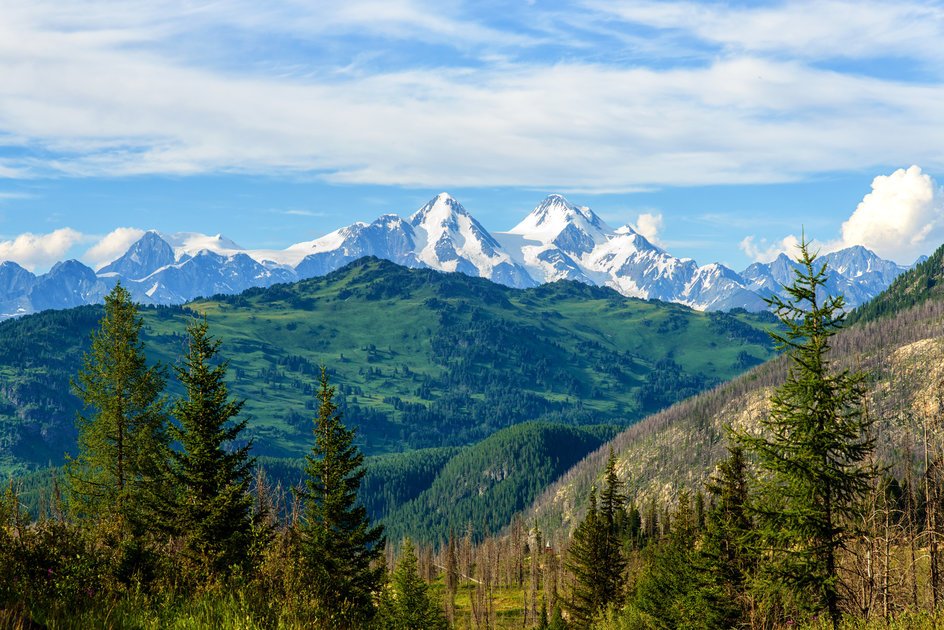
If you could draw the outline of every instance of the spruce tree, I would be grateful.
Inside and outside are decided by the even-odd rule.
[[[605,559],[601,577],[605,606],[620,602],[623,593],[624,573],[626,566],[626,559],[623,553],[623,541],[629,524],[627,511],[625,506],[627,499],[623,491],[624,485],[620,480],[616,471],[616,457],[611,446],[604,475],[603,489],[600,495],[599,514],[603,533],[601,554]]]
[[[599,613],[607,604],[608,584],[605,567],[606,530],[597,507],[596,489],[592,487],[589,499],[587,514],[575,530],[568,549],[565,565],[574,578],[571,595],[566,605],[577,627],[587,627],[595,615]]]
[[[249,454],[251,443],[235,444],[246,425],[246,420],[234,420],[245,403],[230,398],[225,379],[228,362],[216,360],[221,341],[209,336],[207,320],[194,320],[188,325],[189,345],[181,366],[174,369],[187,394],[175,403],[173,413],[179,425],[172,428],[171,434],[180,443],[180,449],[172,454],[172,471],[179,488],[171,517],[171,527],[184,541],[188,554],[212,575],[222,575],[246,561],[248,549],[252,541],[252,499],[249,489],[254,461]]]
[[[623,540],[628,524],[628,518],[625,507],[626,498],[622,490],[623,486],[616,472],[616,459],[611,447],[604,475],[604,483],[598,507],[595,488],[591,490],[588,513],[575,532],[568,552],[567,567],[574,576],[575,582],[568,607],[578,624],[586,625],[608,606],[618,604],[622,598],[626,560],[623,554]]]
[[[724,627],[737,627],[749,618],[750,610],[748,592],[750,582],[757,568],[758,559],[756,551],[752,548],[753,522],[750,512],[750,500],[747,462],[742,448],[734,446],[729,449],[729,457],[720,463],[717,470],[707,485],[711,498],[711,506],[708,511],[701,550],[709,581],[724,595],[718,601],[723,606]]]
[[[146,524],[148,499],[160,480],[161,465],[167,453],[166,426],[166,402],[162,393],[165,385],[164,368],[159,365],[148,366],[140,336],[143,323],[128,291],[117,284],[105,298],[104,314],[98,329],[92,336],[90,349],[84,356],[81,369],[72,383],[73,390],[83,403],[83,410],[77,417],[79,453],[67,463],[68,494],[71,508],[77,516],[98,519],[118,518],[120,523]]]
[[[333,399],[335,389],[329,385],[326,367],[321,369],[318,415],[314,426],[315,444],[307,458],[305,483],[299,494],[304,503],[304,516],[301,527],[302,557],[309,595],[313,598],[315,624],[323,628],[359,628],[367,626],[375,613],[373,595],[378,592],[382,581],[383,567],[380,563],[384,547],[382,527],[371,525],[365,508],[359,504],[357,494],[364,475],[363,455],[354,443],[355,433],[344,426]]]
[[[711,630],[732,627],[725,622],[728,613],[722,590],[710,580],[710,574],[699,551],[699,535],[696,511],[688,494],[684,491],[679,498],[678,507],[671,520],[671,529],[663,539],[647,548],[647,562],[636,584],[633,603],[638,611],[658,622],[657,628],[682,628]]]
[[[812,613],[827,612],[835,627],[840,620],[840,588],[836,555],[848,538],[849,526],[875,472],[865,463],[874,446],[869,433],[870,422],[863,410],[864,375],[846,370],[832,371],[828,357],[831,338],[840,330],[844,317],[842,296],[825,296],[826,266],[818,264],[804,237],[798,258],[799,268],[784,300],[777,295],[769,300],[785,331],[771,333],[779,348],[785,351],[791,364],[786,382],[772,394],[770,415],[762,420],[759,434],[740,434],[737,439],[755,456],[764,479],[754,505],[759,519],[760,545],[768,552],[763,564],[773,586],[785,587],[802,610]]]
[[[401,551],[401,557],[391,577],[391,588],[383,598],[380,623],[375,625],[384,630],[445,630],[448,626],[442,607],[436,599],[431,596],[428,586],[419,575],[416,551],[411,541],[407,538]]]

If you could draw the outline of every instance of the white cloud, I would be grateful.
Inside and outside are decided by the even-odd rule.
[[[32,271],[38,268],[45,268],[63,259],[72,247],[87,240],[86,236],[71,228],[61,228],[49,233],[44,234],[24,233],[10,240],[0,241],[0,260],[11,260]]]
[[[781,254],[785,254],[793,259],[797,253],[797,247],[799,243],[799,239],[794,235],[790,235],[778,241],[770,242],[764,238],[758,239],[753,236],[745,237],[739,244],[740,249],[751,259],[756,262],[771,262]]]
[[[632,228],[652,243],[661,246],[662,244],[659,234],[663,226],[663,215],[660,213],[640,213]]]
[[[857,245],[864,246],[883,258],[903,264],[911,264],[921,255],[929,254],[944,242],[944,189],[916,164],[906,169],[899,169],[888,175],[881,175],[874,178],[871,185],[872,191],[866,194],[848,219],[842,223],[840,237],[827,241],[814,241],[814,248],[826,253]],[[759,262],[768,262],[781,253],[795,256],[798,237],[790,235],[775,243],[749,235],[741,241],[740,248],[752,259]]]
[[[126,252],[130,246],[144,235],[145,231],[137,228],[129,227],[119,227],[100,239],[82,255],[82,260],[96,270],[118,258]]]
[[[301,2],[253,3],[243,0],[196,4],[179,0],[140,2],[45,0],[23,3],[0,0],[0,134],[9,133],[32,157],[0,165],[0,177],[49,175],[112,176],[159,173],[182,174],[213,172],[314,173],[332,182],[426,187],[511,186],[614,192],[653,186],[792,181],[814,173],[843,171],[918,160],[930,168],[944,167],[944,127],[939,122],[944,84],[914,84],[834,72],[796,61],[751,56],[754,44],[702,66],[669,68],[609,65],[568,55],[567,60],[489,61],[449,69],[429,63],[411,70],[337,73],[319,67],[309,72],[264,72],[253,62],[216,70],[198,54],[184,44],[232,27],[256,34],[293,32],[301,40],[335,29],[458,47],[496,48],[529,44],[448,13],[462,14],[453,4],[434,12],[419,0],[391,2],[315,3],[307,14]],[[687,4],[672,3],[676,15],[647,17],[648,22],[683,20]],[[761,28],[768,18],[752,14],[762,34],[782,27]],[[861,11],[881,16],[878,4]],[[829,18],[833,28],[845,28],[841,19]]]
[[[944,57],[940,41],[944,34],[944,11],[939,4],[923,2],[889,2],[870,0],[803,0],[764,5],[732,5],[728,3],[701,3],[685,1],[620,1],[591,1],[588,5],[608,16],[615,16],[632,23],[687,32],[704,41],[720,45],[732,53],[749,52],[772,53],[804,58],[862,58],[888,56],[936,61]]]
[[[881,256],[907,265],[923,254],[928,254],[944,242],[944,190],[918,166],[914,165],[907,169],[898,169],[890,175],[875,177],[871,185],[872,191],[864,197],[848,220],[842,224],[841,246],[862,245],[874,251]]]

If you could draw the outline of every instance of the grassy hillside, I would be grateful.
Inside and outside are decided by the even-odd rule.
[[[552,534],[563,540],[584,511],[590,486],[600,478],[609,446],[614,447],[618,460],[618,472],[639,505],[653,498],[661,502],[673,500],[678,491],[701,489],[719,460],[725,456],[726,427],[747,428],[756,426],[758,419],[768,412],[770,393],[785,377],[786,361],[778,358],[712,390],[675,405],[632,426],[580,462],[546,490],[526,512],[526,519],[535,519]],[[944,302],[931,300],[896,315],[849,328],[835,338],[831,357],[835,366],[864,370],[870,373],[867,401],[868,412],[876,419],[873,431],[877,439],[877,458],[901,478],[913,459],[925,421],[939,422],[940,401],[944,399]]]
[[[565,281],[523,291],[458,274],[406,269],[378,259],[363,259],[325,277],[199,301],[182,308],[146,309],[144,339],[151,358],[172,365],[183,350],[186,321],[196,314],[206,314],[213,334],[223,339],[222,355],[229,359],[232,390],[247,401],[245,409],[256,454],[288,459],[302,457],[311,446],[312,390],[319,364],[328,365],[348,424],[358,427],[361,446],[370,454],[475,443],[505,427],[532,420],[585,424],[629,424],[650,412],[730,378],[773,355],[763,327],[770,325],[769,317],[745,314],[704,314],[676,305],[625,298],[613,291]],[[68,388],[101,311],[96,306],[48,313],[0,323],[0,466],[7,471],[59,463],[75,441],[73,423],[78,404]]]

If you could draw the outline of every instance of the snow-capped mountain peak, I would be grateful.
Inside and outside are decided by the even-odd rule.
[[[175,250],[155,231],[148,231],[137,241],[119,258],[101,268],[97,272],[98,276],[116,275],[126,279],[137,279],[146,277],[160,268],[174,263],[176,259]]]
[[[766,306],[762,298],[781,293],[793,280],[796,263],[784,254],[769,263],[755,263],[739,274],[717,263],[699,267],[692,259],[675,257],[627,225],[614,230],[589,208],[575,205],[559,194],[549,195],[509,232],[490,234],[453,196],[441,192],[406,219],[387,213],[369,223],[359,221],[312,240],[277,250],[246,250],[224,236],[185,232],[168,235],[148,231],[120,257],[96,272],[76,261],[61,262],[40,277],[12,263],[0,263],[0,319],[48,308],[61,308],[99,301],[118,280],[142,303],[177,304],[202,295],[237,292],[254,287],[324,275],[364,256],[377,256],[408,267],[426,267],[484,278],[517,288],[564,279],[611,287],[627,296],[676,302],[701,310],[725,310],[738,307],[762,311]],[[821,261],[828,264],[827,292],[845,296],[848,309],[865,302],[888,286],[905,268],[858,246],[822,255]]]
[[[467,217],[475,221],[469,213],[456,198],[448,193],[443,192],[430,199],[425,205],[410,216],[410,225],[415,227],[420,226],[430,227],[435,226],[455,228],[458,217]]]
[[[460,203],[447,193],[441,193],[432,199],[410,217],[410,224],[414,229],[416,258],[420,264],[439,270],[464,273],[468,275],[489,278],[495,281],[518,287],[532,286],[534,281],[525,269],[519,265],[501,245]]]
[[[592,243],[597,244],[604,242],[614,231],[588,207],[577,207],[560,194],[552,194],[547,197],[537,206],[518,224],[509,231],[510,234],[517,234],[529,240],[547,244],[562,239],[560,244],[582,242],[578,249],[584,249]]]
[[[210,235],[192,232],[180,232],[172,234],[160,234],[161,238],[174,248],[177,259],[187,256],[194,256],[202,250],[208,250],[219,254],[226,255],[244,251],[244,249],[233,241],[220,234]]]

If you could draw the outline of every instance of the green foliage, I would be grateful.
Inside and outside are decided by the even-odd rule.
[[[621,603],[623,597],[624,571],[627,563],[622,551],[624,532],[620,529],[626,524],[625,497],[622,493],[622,484],[616,475],[615,466],[616,460],[611,450],[604,477],[604,485],[598,510],[595,490],[591,492],[589,509],[585,518],[575,531],[568,551],[566,567],[574,575],[574,586],[567,606],[577,627],[585,627],[607,607]]]
[[[364,458],[366,473],[362,481],[359,496],[372,521],[384,520],[398,508],[415,499],[432,486],[448,464],[464,450],[458,447],[444,447],[439,448],[420,449],[403,453],[389,454]]]
[[[305,487],[298,492],[304,503],[304,518],[301,529],[301,549],[309,594],[313,599],[315,624],[320,628],[362,628],[375,615],[373,595],[380,587],[383,567],[377,565],[382,553],[383,540],[381,527],[372,527],[363,506],[357,504],[357,494],[364,475],[363,456],[354,444],[354,432],[343,425],[337,407],[333,402],[334,388],[329,385],[326,368],[322,368],[319,395],[319,408],[314,430],[315,443],[307,460]]]
[[[704,559],[697,545],[700,534],[689,496],[683,495],[679,501],[679,507],[672,520],[671,530],[667,537],[648,549],[645,567],[636,585],[633,602],[635,609],[644,614],[653,623],[654,627],[667,630],[677,628],[709,630],[726,627],[726,607],[722,592],[710,579]]]
[[[713,600],[725,627],[737,627],[750,618],[752,603],[750,596],[751,581],[759,565],[759,554],[753,543],[754,524],[750,512],[750,488],[748,480],[748,468],[742,447],[734,446],[729,449],[729,457],[722,462],[707,487],[713,504],[707,515],[700,553],[708,582],[721,596]]]
[[[573,424],[628,424],[658,407],[733,376],[773,354],[770,343],[729,332],[740,325],[765,330],[770,324],[759,316],[738,312],[720,326],[711,316],[676,305],[625,298],[612,290],[562,282],[522,291],[457,274],[405,269],[384,261],[363,259],[325,277],[196,302],[187,307],[142,308],[142,336],[150,359],[172,364],[185,346],[184,326],[194,311],[210,315],[215,333],[226,339],[231,361],[228,383],[235,397],[246,400],[245,414],[251,419],[246,435],[255,439],[254,455],[302,459],[308,449],[308,431],[319,364],[328,364],[338,387],[336,402],[343,414],[357,424],[359,446],[369,455],[476,443],[503,428],[531,420]],[[84,307],[0,322],[0,471],[61,464],[63,452],[74,451],[74,415],[80,403],[68,392],[68,379],[77,372],[102,308]],[[685,323],[670,333],[660,332],[668,320]],[[182,395],[177,383],[169,383],[168,394]]]
[[[834,373],[827,358],[830,342],[843,323],[843,297],[820,298],[826,278],[825,265],[818,266],[805,241],[800,246],[799,269],[786,301],[776,296],[770,300],[785,328],[785,333],[771,333],[778,344],[789,355],[791,366],[785,383],[772,395],[770,416],[762,420],[760,435],[742,434],[736,437],[754,455],[764,475],[754,504],[761,548],[767,550],[763,568],[771,587],[784,588],[802,611],[828,613],[835,626],[839,620],[839,579],[836,555],[849,535],[848,525],[856,514],[874,471],[863,462],[873,449],[873,441],[868,432],[871,423],[862,406],[864,375],[846,370]]]
[[[233,421],[243,406],[242,401],[231,400],[225,379],[228,362],[215,362],[221,341],[209,336],[207,321],[194,320],[188,326],[189,345],[181,365],[174,369],[187,394],[174,404],[173,414],[179,425],[172,427],[171,434],[181,447],[171,453],[171,473],[176,483],[177,492],[169,491],[172,501],[167,509],[167,524],[171,532],[182,538],[195,565],[206,569],[210,575],[221,575],[246,562],[252,529],[249,488],[254,460],[249,456],[250,444],[239,442],[246,420]]]
[[[429,486],[415,497],[384,516],[384,522],[390,535],[396,537],[411,536],[425,542],[436,543],[445,540],[450,531],[461,532],[471,525],[479,535],[492,535],[508,524],[513,516],[532,502],[546,486],[616,433],[616,427],[572,427],[558,424],[538,423],[525,423],[498,432],[482,442],[459,451],[442,467]],[[392,485],[398,482],[397,476],[385,481]]]
[[[414,546],[410,540],[406,539],[401,550],[401,557],[390,579],[390,587],[383,591],[378,618],[374,625],[379,630],[445,630],[448,626],[441,603],[432,597],[428,585],[419,576],[417,559]]]
[[[73,387],[85,410],[77,419],[79,454],[67,466],[70,503],[76,513],[96,520],[116,515],[146,524],[148,516],[145,506],[146,498],[155,492],[160,479],[161,462],[166,453],[164,384],[163,369],[158,366],[148,367],[140,334],[143,323],[129,293],[118,283],[105,299],[105,308],[99,329],[92,337],[91,348],[84,358]]]

